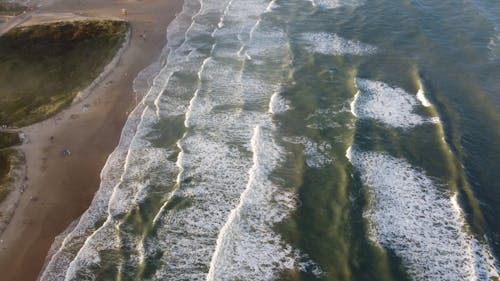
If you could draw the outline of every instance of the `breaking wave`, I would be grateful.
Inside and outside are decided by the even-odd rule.
[[[355,148],[348,150],[347,156],[360,173],[362,181],[368,190],[371,200],[365,215],[370,222],[370,229],[371,239],[382,246],[392,250],[402,259],[410,274],[418,280],[486,280],[492,278],[500,278],[495,268],[494,260],[486,245],[482,244],[468,232],[461,211],[456,202],[456,196],[440,188],[440,184],[406,162],[383,153],[371,152],[361,152]]]

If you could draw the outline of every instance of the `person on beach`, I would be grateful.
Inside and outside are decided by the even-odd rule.
[[[140,35],[139,33],[139,37],[141,37],[145,42],[146,40],[146,30],[144,30]]]
[[[64,149],[63,151],[63,155],[67,157],[70,156],[71,156],[71,151],[68,149]]]

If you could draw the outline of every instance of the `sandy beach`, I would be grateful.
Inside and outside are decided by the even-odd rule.
[[[93,89],[86,98],[50,119],[23,129],[29,140],[20,147],[25,154],[27,166],[25,184],[26,188],[20,199],[10,222],[0,238],[0,269],[2,280],[17,281],[32,281],[36,279],[44,263],[46,255],[55,237],[63,231],[87,209],[100,182],[100,172],[107,158],[118,142],[122,128],[128,114],[136,103],[136,95],[132,89],[132,83],[138,72],[153,62],[159,55],[166,42],[166,26],[182,8],[182,0],[110,0],[60,0],[52,4],[39,7],[23,24],[28,24],[32,21],[50,21],[58,18],[59,13],[63,19],[71,19],[70,13],[88,17],[111,18],[120,18],[129,21],[131,26],[131,37],[116,65]],[[65,148],[72,152],[70,156],[63,156]],[[121,13],[122,7],[129,12],[126,16]]]

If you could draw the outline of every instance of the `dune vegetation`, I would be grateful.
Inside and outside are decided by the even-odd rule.
[[[13,178],[8,174],[12,174],[11,171],[20,160],[22,157],[19,152],[9,147],[20,144],[21,141],[17,133],[11,132],[0,132],[0,203],[4,200],[8,193],[9,189],[9,185]]]
[[[15,127],[25,126],[45,119],[55,114],[70,104],[78,92],[90,84],[102,71],[112,58],[123,42],[127,28],[127,23],[120,21],[77,21],[75,22],[63,22],[14,28],[0,37],[0,109],[0,124]]]

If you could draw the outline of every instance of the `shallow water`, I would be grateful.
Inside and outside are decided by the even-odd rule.
[[[187,0],[177,18],[170,25],[162,63],[145,71],[136,82],[137,90],[145,93],[145,99],[130,116],[119,144],[103,171],[100,190],[74,230],[67,236],[41,276],[41,280],[487,280],[499,278],[500,226],[495,217],[500,211],[500,185],[495,172],[500,170],[499,64],[500,4],[492,1],[337,1]]]

